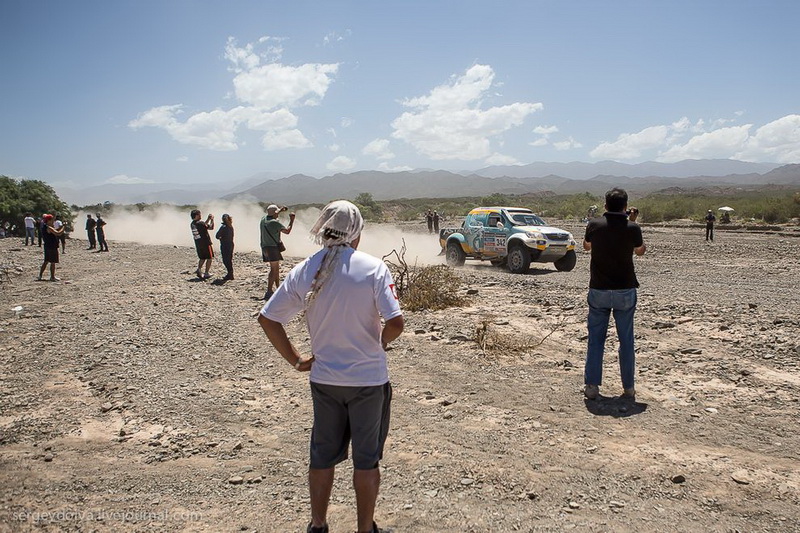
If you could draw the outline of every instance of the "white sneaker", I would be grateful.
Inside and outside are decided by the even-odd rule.
[[[584,394],[586,398],[590,400],[594,400],[598,398],[599,394],[599,385],[592,385],[586,384],[584,390]]]

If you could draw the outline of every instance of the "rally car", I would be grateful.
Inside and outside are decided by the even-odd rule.
[[[462,266],[467,258],[490,261],[496,265],[507,265],[512,273],[526,273],[529,269],[531,262],[544,263],[552,262],[558,271],[572,271],[576,264],[575,240],[571,233],[548,225],[538,216],[528,209],[515,207],[479,207],[470,211],[460,228],[445,228],[440,231],[440,244],[445,255],[447,264],[453,266]]]

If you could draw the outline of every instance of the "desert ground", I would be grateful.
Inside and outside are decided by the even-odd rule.
[[[635,261],[641,285],[636,319],[637,403],[622,401],[614,335],[608,338],[601,400],[587,401],[582,396],[589,255],[581,250],[575,271],[562,273],[545,263],[520,276],[479,262],[456,270],[468,303],[462,308],[406,313],[406,331],[388,352],[395,397],[376,517],[379,526],[394,532],[654,531],[800,532],[800,229],[717,231],[716,243],[705,243],[701,227],[643,226],[649,253]],[[118,531],[301,532],[308,522],[307,451],[312,414],[306,374],[296,372],[271,348],[254,317],[262,306],[267,272],[256,253],[236,253],[236,280],[223,284],[193,280],[196,261],[193,248],[111,242],[110,254],[86,252],[85,241],[70,239],[56,283],[34,281],[41,259],[41,249],[21,246],[18,239],[0,239],[0,261],[6,272],[0,290],[0,531]],[[331,532],[355,531],[355,508],[349,464],[338,469],[329,516]],[[300,346],[308,346],[303,323],[296,319],[287,329]],[[582,236],[580,223],[566,222],[561,225]],[[284,273],[301,259],[292,257],[283,264]],[[212,272],[225,274],[219,262]]]

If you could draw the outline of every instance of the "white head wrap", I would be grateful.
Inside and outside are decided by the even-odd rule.
[[[315,243],[327,247],[351,243],[359,237],[364,225],[363,219],[357,206],[346,200],[338,200],[330,203],[324,208],[318,219],[310,231]]]
[[[342,250],[359,237],[364,225],[363,219],[357,206],[348,201],[339,200],[330,203],[325,207],[310,232],[315,242],[327,248],[325,256],[306,297],[306,310],[308,310],[332,274],[337,268]]]

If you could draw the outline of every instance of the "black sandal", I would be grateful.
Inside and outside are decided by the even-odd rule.
[[[311,521],[308,525],[307,529],[307,533],[329,533],[329,527],[327,523],[324,526],[320,527],[313,527]]]

